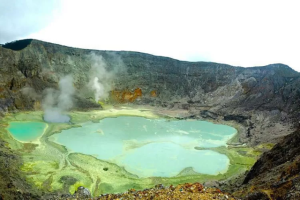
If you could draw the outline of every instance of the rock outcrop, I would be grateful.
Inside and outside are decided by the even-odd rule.
[[[236,188],[235,195],[243,197],[246,199],[254,199],[257,195],[269,197],[265,199],[300,199],[300,130],[298,130],[293,133],[283,138],[283,140],[273,147],[273,149],[268,152],[264,153],[261,157],[255,164],[246,176],[242,184],[239,189]],[[255,198],[260,199],[262,198]]]

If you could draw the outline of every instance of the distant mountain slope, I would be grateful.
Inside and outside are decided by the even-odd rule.
[[[247,118],[243,123],[248,129],[241,137],[240,142],[244,142],[256,144],[263,142],[275,141],[282,136],[291,133],[299,116],[300,83],[299,74],[284,64],[274,64],[262,67],[245,68],[209,62],[188,62],[136,52],[128,52],[120,51],[116,52],[91,50],[72,48],[35,40],[21,40],[5,46],[8,47],[26,47],[21,50],[13,50],[0,47],[0,112],[4,113],[10,110],[23,110],[38,109],[41,102],[41,97],[26,95],[22,94],[21,89],[25,87],[31,87],[40,95],[45,88],[57,88],[60,77],[71,74],[74,80],[74,85],[77,91],[74,99],[77,109],[96,108],[101,106],[94,101],[94,93],[87,87],[89,80],[89,74],[95,60],[100,58],[105,61],[108,71],[112,70],[114,78],[110,90],[115,92],[110,96],[110,100],[127,100],[121,98],[126,96],[133,97],[135,88],[141,89],[138,98],[131,98],[133,104],[147,104],[171,108],[181,108],[188,109],[192,114],[197,115],[205,109],[215,113],[219,116],[234,115],[241,115]],[[265,133],[272,132],[272,134]]]

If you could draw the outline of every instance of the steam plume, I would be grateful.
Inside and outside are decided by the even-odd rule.
[[[99,55],[91,54],[89,57],[92,63],[91,68],[89,72],[89,82],[87,86],[93,91],[95,101],[97,102],[101,99],[105,99],[108,97],[109,93],[113,86],[113,81],[117,73],[124,72],[125,68],[121,59],[117,56],[113,54],[109,54],[112,60],[112,66],[109,68],[103,57]]]
[[[25,96],[29,96],[33,99],[36,100],[42,98],[40,97],[42,96],[37,93],[36,92],[34,89],[28,86],[25,87],[21,89],[22,94],[27,95]]]
[[[56,89],[49,88],[44,91],[45,93],[45,98],[43,99],[42,106],[44,110],[44,120],[48,122],[52,122],[59,123],[57,122],[65,123],[70,121],[70,117],[63,113],[65,113],[65,112],[73,107],[73,104],[72,97],[75,91],[74,87],[73,86],[73,80],[72,76],[68,75],[60,79],[59,84],[59,90],[54,90]]]

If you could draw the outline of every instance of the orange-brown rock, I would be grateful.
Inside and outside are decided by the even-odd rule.
[[[122,194],[110,194],[102,195],[96,199],[99,199],[97,200],[108,199],[145,199],[170,200],[177,199],[179,200],[184,199],[188,199],[192,200],[194,199],[209,200],[213,199],[226,200],[234,200],[235,198],[228,194],[223,192],[216,188],[205,188],[199,183],[194,183],[192,184],[188,183],[181,185],[165,187],[162,185],[157,185],[153,188],[149,189],[146,189],[142,191],[137,191],[133,189],[129,190],[129,191]]]
[[[113,90],[111,93],[112,99],[120,103],[134,102],[137,98],[142,97],[142,90],[139,88],[137,88],[132,92],[128,90]]]
[[[152,90],[150,93],[151,97],[157,97],[157,93],[156,90]]]

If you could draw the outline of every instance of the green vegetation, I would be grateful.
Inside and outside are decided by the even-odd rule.
[[[22,40],[19,40],[7,43],[1,46],[8,49],[19,51],[17,50],[21,50],[25,48],[29,45],[31,44],[32,40],[33,39],[26,39]]]
[[[19,151],[22,156],[24,164],[21,167],[21,171],[26,175],[27,181],[43,191],[61,191],[74,193],[78,186],[83,186],[89,189],[93,195],[98,195],[104,193],[123,192],[131,188],[140,189],[152,187],[157,184],[171,185],[175,185],[187,182],[203,182],[211,180],[221,180],[250,169],[260,153],[259,149],[270,147],[269,144],[254,149],[246,147],[228,148],[224,147],[212,148],[210,149],[226,155],[230,160],[230,164],[228,169],[225,173],[216,175],[206,175],[195,172],[190,168],[185,169],[177,176],[169,178],[158,177],[144,178],[139,178],[135,175],[128,172],[115,164],[100,160],[92,156],[68,152],[66,148],[49,140],[49,136],[58,133],[63,130],[78,126],[83,122],[92,121],[96,122],[100,119],[107,117],[116,117],[121,115],[140,116],[151,118],[159,118],[149,110],[145,110],[127,109],[123,108],[119,110],[113,109],[101,111],[75,112],[70,113],[72,123],[68,124],[60,124],[48,123],[48,127],[40,138],[32,143],[22,143],[15,140],[6,129],[10,121],[43,121],[42,116],[42,112],[38,111],[34,112],[25,112],[14,114],[8,114],[0,123],[0,137],[6,141],[11,148]]]

